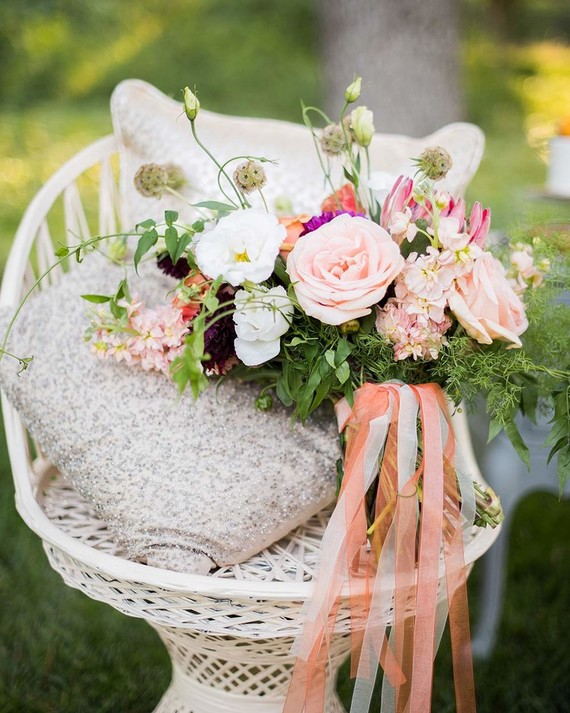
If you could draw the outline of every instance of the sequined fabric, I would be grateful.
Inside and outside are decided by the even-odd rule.
[[[229,380],[205,392],[195,403],[189,393],[179,399],[174,385],[163,375],[96,358],[83,340],[88,304],[79,297],[85,293],[112,294],[124,271],[93,254],[55,287],[46,288],[27,303],[10,338],[10,351],[35,358],[27,371],[17,377],[17,363],[5,356],[0,363],[0,384],[45,453],[85,498],[91,502],[129,558],[180,571],[205,573],[215,566],[242,561],[279,538],[335,498],[335,462],[340,453],[333,417],[323,416],[304,427],[291,425],[289,411],[278,405],[264,414],[253,408],[259,388]],[[129,275],[130,287],[150,305],[163,301],[175,282],[149,265],[142,269],[143,279]],[[0,334],[4,334],[9,314],[0,313]]]

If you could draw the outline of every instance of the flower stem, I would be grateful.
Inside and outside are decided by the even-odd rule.
[[[243,197],[223,167],[214,156],[200,140],[197,134],[194,119],[190,123],[194,139],[198,145],[215,164],[219,170],[218,179],[218,183],[221,189],[220,180],[220,173],[226,178],[233,189],[238,199],[239,203],[242,208],[247,208],[247,202],[244,202]],[[222,190],[222,191],[227,198],[226,193]]]

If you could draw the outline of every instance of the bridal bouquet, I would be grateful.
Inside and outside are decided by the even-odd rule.
[[[557,236],[526,236],[510,245],[487,245],[492,212],[476,201],[469,212],[465,201],[437,188],[453,164],[451,156],[441,146],[428,147],[418,159],[415,177],[400,176],[390,185],[390,176],[370,170],[368,148],[374,136],[373,113],[361,105],[349,111],[360,95],[361,78],[357,78],[346,90],[344,107],[336,124],[315,107],[303,108],[330,195],[313,215],[288,212],[294,197],[285,197],[271,211],[262,197],[273,160],[250,156],[220,161],[198,139],[199,99],[187,88],[184,92],[185,111],[195,138],[219,169],[218,181],[224,200],[206,200],[193,206],[204,215],[191,225],[179,224],[177,212],[166,211],[162,225],[148,219],[137,226],[139,236],[134,258],[135,268],[151,250],[155,253],[158,268],[180,280],[172,296],[159,306],[142,304],[123,281],[114,295],[84,295],[99,307],[92,309],[87,336],[98,356],[168,373],[182,391],[189,387],[196,397],[212,377],[235,377],[260,383],[259,409],[270,408],[274,394],[303,421],[325,401],[351,400],[360,385],[398,380],[407,384],[436,383],[455,404],[485,392],[493,436],[504,428],[523,459],[529,458],[514,421],[518,410],[533,417],[538,404],[555,406],[551,443],[558,453],[561,485],[570,473],[570,461],[567,398],[568,373],[553,367],[561,364],[537,333],[548,318],[553,293],[567,278]],[[176,192],[184,180],[181,166],[146,164],[133,177],[139,191],[150,198]],[[126,237],[112,244],[110,257],[124,259]],[[253,193],[261,195],[265,209],[250,207]],[[521,348],[531,316],[530,348]],[[313,127],[312,115],[327,122],[323,129]],[[65,259],[71,250],[63,246],[58,255]]]
[[[321,565],[312,600],[307,604],[305,629],[297,644],[298,659],[285,713],[318,713],[323,707],[327,653],[341,599],[350,593],[356,704],[361,711],[370,703],[378,661],[384,670],[383,709],[427,713],[430,707],[433,659],[449,610],[458,706],[464,713],[475,710],[467,608],[464,548],[475,526],[496,526],[503,517],[495,494],[474,481],[455,446],[448,408],[483,392],[490,418],[490,438],[504,429],[523,458],[529,457],[514,420],[519,411],[532,418],[539,409],[551,410],[550,455],[557,454],[561,484],[570,475],[570,372],[566,370],[568,311],[551,301],[568,279],[568,257],[558,236],[523,236],[511,245],[489,245],[490,211],[439,188],[453,161],[443,146],[428,147],[415,161],[415,175],[391,178],[373,171],[368,150],[374,136],[373,115],[365,106],[353,107],[360,97],[361,81],[358,77],[346,90],[343,108],[335,122],[317,107],[303,107],[303,119],[312,134],[328,198],[309,215],[293,211],[294,194],[269,207],[262,191],[271,178],[272,157],[248,156],[218,158],[199,138],[200,104],[194,92],[184,89],[184,109],[195,140],[217,166],[220,195],[192,204],[197,216],[191,226],[180,221],[177,212],[166,210],[163,224],[149,218],[137,226],[134,267],[149,259],[178,282],[161,305],[145,305],[123,279],[113,295],[84,294],[90,306],[87,338],[97,356],[169,375],[181,391],[189,388],[196,398],[212,379],[235,378],[259,383],[258,409],[270,409],[275,398],[292,408],[293,416],[303,421],[322,405],[334,403],[345,454],[339,468],[339,499],[322,542]],[[184,166],[146,164],[133,176],[138,191],[147,197],[177,196],[184,179]],[[58,259],[82,258],[102,237],[58,250]],[[112,241],[108,257],[119,262],[128,258],[129,239],[125,236]]]

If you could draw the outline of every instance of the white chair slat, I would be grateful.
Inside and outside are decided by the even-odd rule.
[[[83,240],[87,240],[91,234],[81,198],[76,182],[72,182],[63,190],[64,220],[65,218],[66,239],[67,243],[71,245]]]
[[[117,217],[119,214],[119,205],[117,185],[113,170],[111,159],[108,158],[102,161],[101,166],[99,189],[99,234],[116,234],[118,227]]]
[[[52,267],[56,261],[55,250],[47,220],[44,220],[41,225],[36,240],[36,248],[39,271],[40,275],[52,268],[43,282],[50,285],[57,284],[63,272],[61,265]]]

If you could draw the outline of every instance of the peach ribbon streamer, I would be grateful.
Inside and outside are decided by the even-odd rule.
[[[464,548],[476,515],[472,480],[456,447],[442,389],[434,383],[412,386],[391,382],[379,385],[366,383],[356,391],[352,408],[344,398],[335,407],[340,431],[347,431],[344,476],[338,501],[321,542],[321,561],[312,598],[303,607],[304,627],[293,648],[297,658],[283,713],[324,713],[329,650],[342,599],[348,596],[352,646],[351,674],[357,676],[350,713],[369,713],[379,663],[384,672],[380,713],[430,713],[434,660],[448,615],[452,647],[457,713],[476,713],[468,612]],[[366,497],[378,477],[374,513],[368,546]],[[418,418],[421,425],[422,443],[418,445]]]

